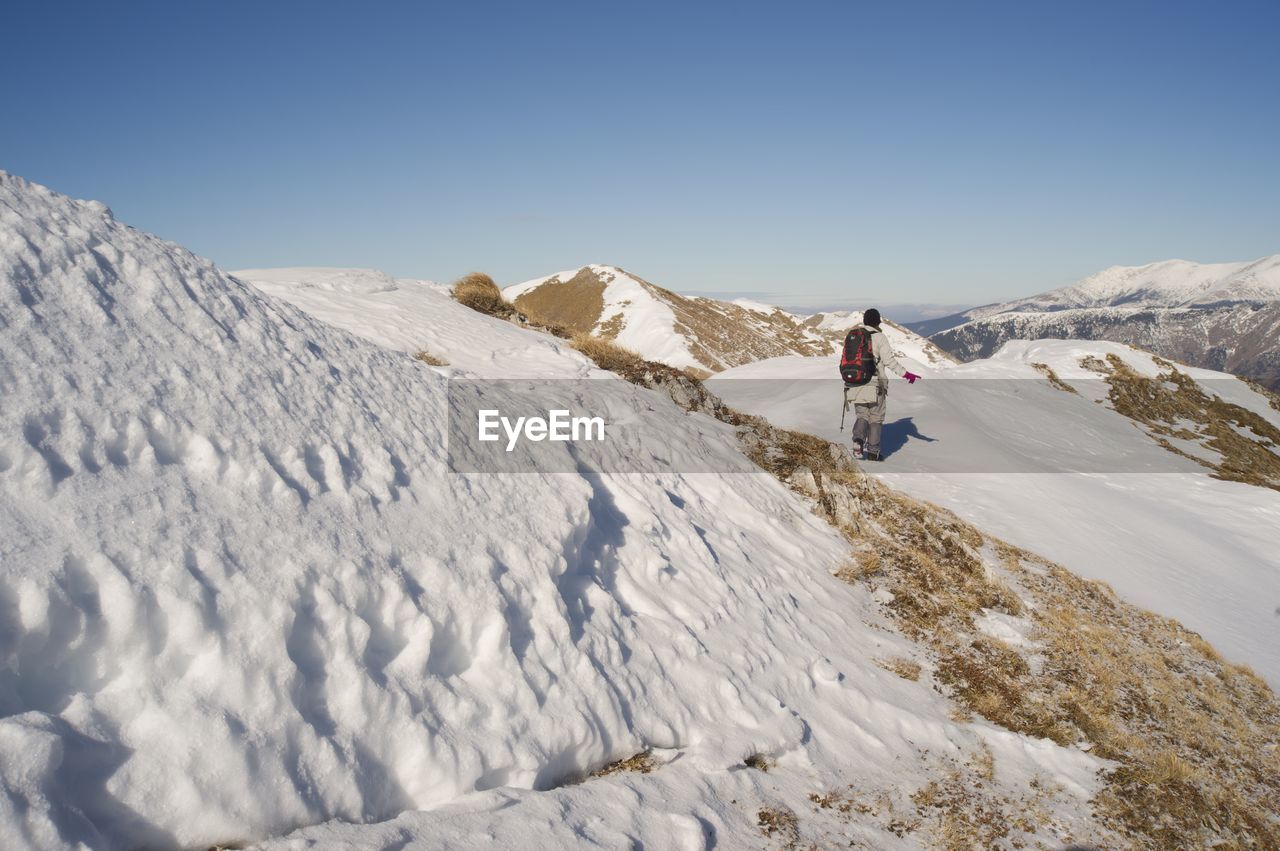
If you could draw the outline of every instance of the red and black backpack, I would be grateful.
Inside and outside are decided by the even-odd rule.
[[[857,327],[850,330],[846,336],[840,365],[840,372],[846,386],[861,386],[870,382],[877,372],[872,346],[872,331],[864,327]]]

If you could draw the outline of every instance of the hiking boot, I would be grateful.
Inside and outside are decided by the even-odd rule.
[[[856,460],[860,460],[864,459],[864,441],[860,439],[853,439],[852,454]]]
[[[878,462],[882,461],[882,457],[880,451],[869,451],[865,453],[865,460],[871,461]]]

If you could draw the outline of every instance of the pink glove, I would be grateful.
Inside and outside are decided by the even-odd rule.
[[[913,384],[922,377],[913,373],[906,371],[902,377],[909,383]]]

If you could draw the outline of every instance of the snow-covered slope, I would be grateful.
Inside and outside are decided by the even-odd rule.
[[[447,286],[427,281],[393,278],[378,270],[305,267],[245,270],[231,273],[263,292],[300,308],[311,316],[351,332],[383,347],[411,354],[421,352],[448,359],[446,375],[502,375],[507,377],[562,378],[586,374],[586,361],[553,337],[525,332],[506,323],[478,323],[475,313],[450,298]]]
[[[119,224],[101,204],[74,201],[0,171],[0,848],[130,848],[248,842],[332,819],[365,823],[438,806],[372,829],[331,826],[297,840],[341,847],[457,846],[488,834],[501,846],[743,847],[758,840],[757,813],[766,801],[806,802],[809,793],[857,781],[901,800],[923,786],[938,763],[987,751],[999,767],[993,783],[1013,797],[1034,781],[1063,832],[1041,835],[1044,843],[1089,836],[1086,808],[1101,760],[978,722],[959,724],[941,694],[881,669],[875,658],[914,652],[884,624],[870,593],[832,578],[848,544],[770,475],[455,475],[445,467],[446,375],[605,377],[557,341],[457,307],[434,286],[355,271],[252,274],[272,298],[176,246]],[[664,426],[650,451],[738,452],[726,427],[623,384]],[[538,794],[647,747],[665,764],[652,775],[612,777]],[[840,822],[838,838],[883,846],[903,843],[891,830]],[[431,368],[404,354],[420,346],[460,367]],[[777,764],[769,774],[742,769],[742,759],[758,751]]]
[[[875,472],[896,487],[943,506],[1014,543],[1045,554],[1079,574],[1108,581],[1128,600],[1179,620],[1202,633],[1231,659],[1251,665],[1273,684],[1280,684],[1280,657],[1276,610],[1280,595],[1280,492],[1212,477],[1193,460],[1170,453],[1106,403],[1107,385],[1080,361],[1114,355],[1147,376],[1164,370],[1151,356],[1117,344],[1067,341],[1008,342],[995,357],[939,371],[922,366],[923,381],[914,385],[892,382],[883,444],[888,456]],[[730,404],[779,424],[836,440],[849,438],[839,431],[839,382],[824,359],[784,358],[723,372],[708,384]],[[1280,411],[1233,376],[1180,366],[1210,392],[1280,425]],[[1034,364],[1042,364],[1076,387],[1078,394],[1055,387]],[[1185,443],[1188,453],[1204,451]]]

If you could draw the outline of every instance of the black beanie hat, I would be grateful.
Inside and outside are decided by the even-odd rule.
[[[863,324],[869,326],[878,328],[881,323],[881,317],[879,311],[875,307],[864,312]]]

